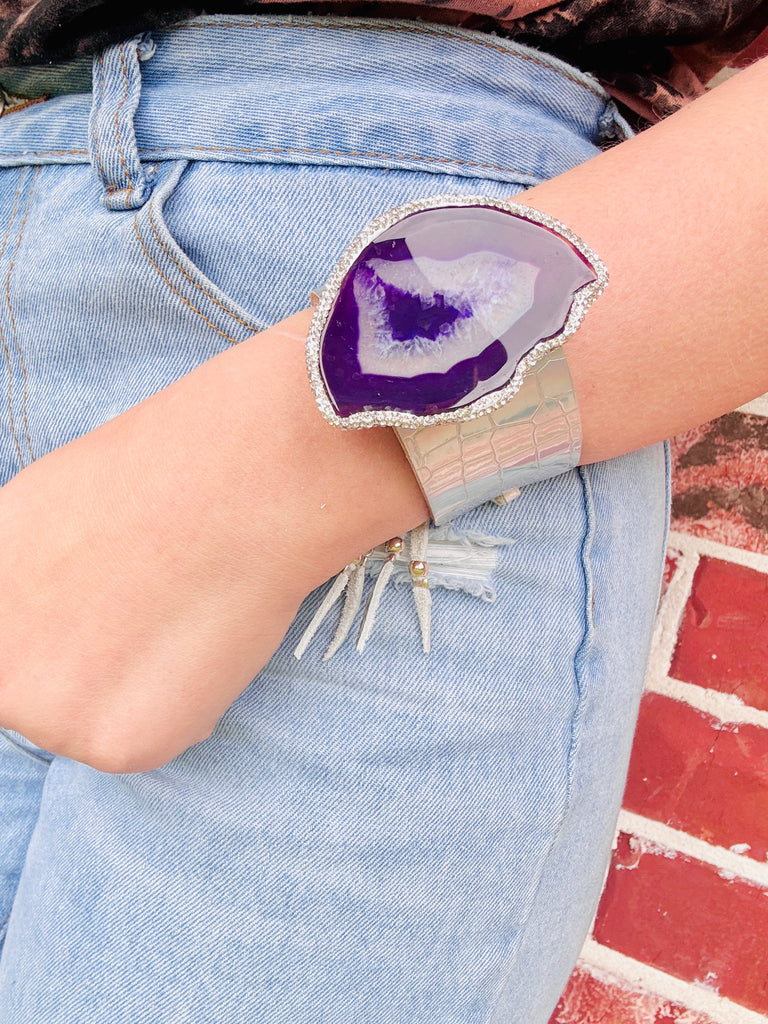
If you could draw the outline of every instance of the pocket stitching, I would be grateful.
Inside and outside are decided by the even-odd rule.
[[[168,278],[151,255],[140,233],[138,222],[138,216],[134,216],[134,232],[144,255],[160,278],[183,303],[217,333],[232,344],[238,344],[240,339],[229,334],[218,327],[199,309],[189,300],[181,292]],[[192,283],[203,291],[202,287],[193,281]]]
[[[202,284],[194,279],[173,254],[163,240],[161,236],[155,220],[153,206],[148,207],[148,216],[152,232],[158,244],[167,257],[190,284],[204,295],[226,315],[250,331],[255,330],[254,325],[248,322],[231,311],[208,289]]]

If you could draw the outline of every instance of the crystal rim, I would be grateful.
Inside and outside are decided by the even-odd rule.
[[[318,406],[324,418],[334,426],[346,429],[358,429],[379,426],[418,428],[442,423],[471,421],[506,404],[519,390],[526,376],[543,356],[559,347],[576,332],[591,305],[608,284],[608,269],[594,251],[563,223],[549,215],[523,204],[481,196],[444,194],[410,201],[386,211],[375,218],[346,247],[322,289],[310,326],[306,348],[306,356],[310,382]],[[499,210],[540,225],[558,234],[576,249],[595,273],[597,279],[576,291],[563,327],[556,334],[537,343],[517,364],[507,384],[458,409],[422,416],[402,410],[364,410],[344,417],[337,413],[328,394],[321,369],[321,351],[322,339],[343,280],[361,253],[377,236],[408,216],[421,211],[443,207],[457,207],[480,206]]]

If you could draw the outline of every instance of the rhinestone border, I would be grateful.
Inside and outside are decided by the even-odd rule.
[[[501,407],[518,392],[526,376],[543,356],[561,346],[580,326],[590,306],[608,285],[608,270],[595,252],[562,222],[527,205],[480,196],[444,194],[410,201],[386,211],[373,220],[350,242],[332,271],[319,297],[307,339],[306,356],[310,382],[320,411],[328,423],[344,429],[358,429],[379,426],[402,427],[423,427],[441,423],[470,421]],[[539,342],[518,363],[512,376],[506,385],[459,409],[423,416],[399,410],[365,410],[343,418],[336,413],[326,389],[321,368],[321,347],[323,335],[344,278],[362,251],[380,234],[411,214],[434,208],[480,206],[499,210],[545,227],[562,237],[577,250],[595,272],[596,280],[577,291],[562,329],[556,334]]]

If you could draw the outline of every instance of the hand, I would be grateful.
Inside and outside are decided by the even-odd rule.
[[[0,682],[0,722],[44,748],[108,771],[131,772],[155,768],[209,735],[222,714],[276,650],[305,595],[358,553],[427,517],[418,490],[390,431],[339,432],[327,426],[317,411],[307,383],[303,348],[309,316],[305,312],[210,361],[156,396],[25,469],[0,492],[0,528],[5,543],[0,568],[0,591],[3,595],[3,664]]]

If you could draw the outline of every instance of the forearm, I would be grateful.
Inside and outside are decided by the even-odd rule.
[[[583,463],[609,458],[662,439],[730,409],[768,389],[768,347],[762,333],[768,318],[768,275],[765,270],[768,176],[765,172],[766,125],[751,113],[762,108],[768,77],[768,62],[761,62],[659,126],[516,198],[565,222],[597,252],[609,267],[610,283],[566,348],[583,422]],[[297,454],[302,482],[303,523],[326,532],[332,561],[335,534],[346,557],[412,525],[427,512],[393,435],[387,430],[338,431],[328,427],[314,408],[300,354],[310,314],[292,317],[288,349],[294,354],[282,370],[296,379],[285,388],[300,411],[303,444]],[[340,531],[332,524],[338,513],[345,524]]]
[[[0,493],[0,529],[7,540],[0,581],[6,594],[4,667],[0,685],[0,724],[24,733],[41,746],[109,770],[137,770],[158,765],[203,737],[276,649],[306,594],[353,558],[426,519],[427,507],[392,429],[338,430],[322,419],[307,378],[305,344],[311,314],[306,310],[213,358],[153,397],[21,471]],[[763,220],[768,178],[763,172],[766,126],[750,114],[761,107],[768,65],[758,65],[657,128],[520,197],[565,222],[600,254],[612,279],[566,347],[583,419],[583,461],[607,458],[650,443],[768,391],[768,350],[761,331],[768,318]]]
[[[315,587],[348,562],[387,538],[407,531],[427,519],[428,509],[392,429],[338,430],[321,417],[308,381],[305,346],[312,313],[306,309],[206,363],[157,398],[166,406],[169,395],[176,393],[175,414],[190,451],[179,455],[179,471],[214,452],[208,427],[202,414],[195,416],[191,405],[198,402],[201,412],[215,395],[220,420],[218,436],[224,440],[225,462],[219,450],[206,471],[219,476],[216,487],[231,494],[236,507],[253,510],[253,521],[259,522],[262,544],[273,538],[297,552],[308,551],[312,563],[295,567]],[[247,524],[243,541],[249,545]]]
[[[566,348],[581,413],[584,437],[582,462],[592,462],[634,450],[711,419],[768,390],[768,274],[766,270],[768,211],[768,127],[762,115],[768,90],[768,62],[763,60],[656,127],[579,167],[524,194],[520,200],[560,218],[598,252],[609,268],[610,283]]]

